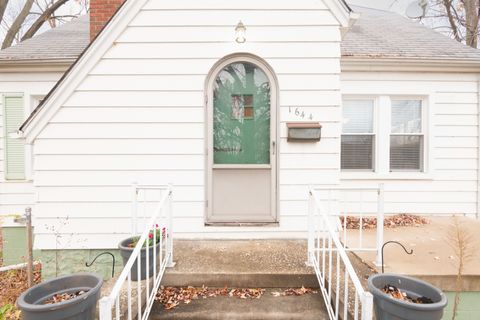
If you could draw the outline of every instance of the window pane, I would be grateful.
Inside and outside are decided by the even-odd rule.
[[[268,77],[260,68],[253,64],[245,62],[229,64],[219,72],[214,84],[213,101],[213,136],[214,164],[270,164],[270,86]]]
[[[373,100],[360,100],[356,101],[348,100],[343,102],[343,133],[373,133]]]
[[[392,109],[391,119],[392,133],[421,133],[422,101],[418,100],[392,100]]]
[[[396,135],[390,137],[390,171],[397,171],[408,170],[423,171],[423,136],[400,135]]]
[[[373,157],[374,135],[342,135],[341,142],[341,169],[348,169],[373,170]]]

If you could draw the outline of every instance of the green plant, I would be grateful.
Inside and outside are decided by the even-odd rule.
[[[142,247],[146,247],[147,246],[149,247],[154,245],[154,240],[156,245],[160,240],[161,236],[164,240],[166,236],[166,229],[165,227],[160,229],[157,224],[156,226],[155,224],[155,228],[150,230],[148,237],[144,243]],[[136,236],[132,238],[132,242],[128,245],[128,247],[133,248],[137,246],[139,239],[140,241],[140,236]]]
[[[20,319],[21,311],[16,309],[16,307],[12,304],[4,304],[0,309],[0,319],[3,320],[15,320]]]

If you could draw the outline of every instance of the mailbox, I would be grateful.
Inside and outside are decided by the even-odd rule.
[[[315,142],[320,141],[321,137],[321,127],[320,123],[316,122],[288,122],[287,125],[288,136],[287,141],[292,142]]]

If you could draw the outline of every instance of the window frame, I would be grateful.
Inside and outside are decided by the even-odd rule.
[[[433,123],[432,119],[433,103],[433,93],[419,94],[387,94],[345,95],[342,96],[342,102],[348,100],[375,99],[374,114],[375,127],[377,128],[375,146],[375,171],[364,171],[352,169],[345,170],[340,168],[341,176],[341,180],[431,180],[433,176],[432,153],[432,142],[433,138],[430,133],[433,132]],[[422,105],[422,116],[423,152],[423,171],[412,171],[408,170],[402,171],[390,171],[390,147],[391,125],[391,109],[393,100],[420,100]],[[343,128],[340,133],[343,134]]]
[[[343,135],[348,136],[365,136],[369,135],[373,137],[372,164],[372,169],[341,169],[341,159],[340,162],[340,168],[341,172],[356,172],[369,173],[376,172],[377,168],[378,160],[378,127],[377,102],[377,98],[373,96],[348,96],[348,98],[342,99],[342,107],[343,105],[343,101],[371,101],[373,106],[372,115],[372,133],[343,133],[343,108],[341,112],[342,126],[340,134],[340,160],[341,158],[341,140]]]

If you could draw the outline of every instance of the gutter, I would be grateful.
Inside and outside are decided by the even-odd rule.
[[[426,58],[384,57],[364,56],[366,57],[342,56],[341,59],[341,71],[367,71],[378,72],[387,71],[410,72],[417,72],[421,71],[426,72],[451,72],[474,73],[480,73],[480,59],[460,59],[442,58],[438,59]]]
[[[36,59],[14,60],[0,60],[0,72],[19,73],[27,71],[33,71],[37,72],[48,71],[50,72],[55,71],[60,71],[64,72],[76,61],[76,56],[71,58],[53,59]]]

